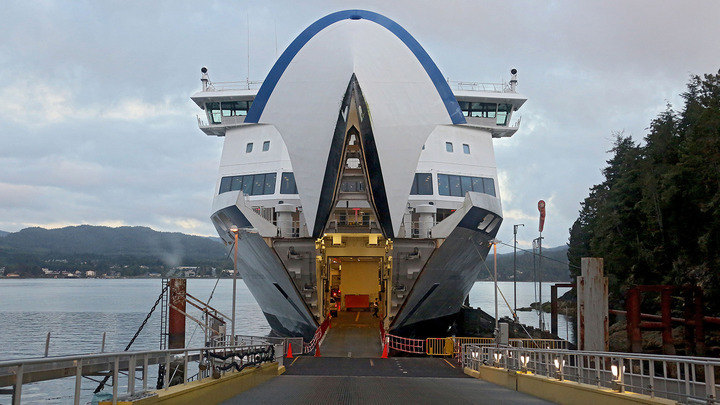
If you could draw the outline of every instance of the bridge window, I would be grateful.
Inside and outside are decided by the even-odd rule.
[[[411,190],[411,195],[433,195],[432,180],[432,175],[429,173],[418,173],[414,175],[414,179]]]
[[[264,141],[263,144],[262,151],[268,151],[270,146],[270,141]]]
[[[249,143],[247,143],[246,148],[246,153],[251,153],[253,149],[253,143],[251,142]]]
[[[461,101],[459,102],[458,102],[461,109],[465,117],[469,116],[470,110],[470,104],[469,102]]]
[[[496,196],[496,193],[493,179],[491,178],[438,174],[438,195],[463,197],[468,191],[478,192]]]
[[[219,193],[221,194],[226,192],[242,190],[245,195],[270,195],[275,193],[276,173],[268,173],[266,174],[262,174],[238,176],[228,176],[221,178],[220,188]]]
[[[498,126],[499,125],[506,126],[509,115],[512,109],[512,105],[510,104],[499,104],[498,107],[497,118],[496,122]]]
[[[453,152],[453,146],[452,142],[446,142],[446,151],[449,152]]]
[[[466,154],[470,154],[470,146],[467,144],[463,144],[463,152]]]
[[[470,114],[471,117],[494,118],[496,114],[497,107],[497,103],[481,103],[475,102],[470,105],[471,109]]]
[[[294,177],[294,173],[290,172],[283,172],[281,177],[280,194],[298,194],[298,192]]]
[[[206,112],[211,124],[221,124],[221,112],[220,103],[216,102],[206,103]]]

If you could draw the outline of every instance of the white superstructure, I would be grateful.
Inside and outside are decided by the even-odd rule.
[[[198,120],[200,129],[208,135],[225,137],[211,218],[221,237],[229,244],[234,240],[228,229],[241,228],[246,281],[275,330],[282,334],[306,334],[325,316],[336,295],[342,306],[355,305],[356,295],[379,300],[387,327],[411,334],[428,334],[438,325],[449,322],[476,277],[488,248],[486,241],[495,236],[502,220],[493,139],[514,135],[520,124],[516,112],[527,99],[516,92],[517,72],[513,69],[510,83],[448,82],[419,43],[397,23],[379,14],[362,10],[345,10],[319,19],[299,35],[279,58],[263,82],[211,83],[206,67],[202,69],[203,90],[190,97],[205,112]],[[368,294],[340,294],[341,286]]]

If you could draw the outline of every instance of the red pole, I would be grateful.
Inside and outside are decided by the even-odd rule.
[[[661,289],[661,301],[662,333],[663,354],[675,354],[675,349],[672,335],[671,312],[671,287]]]
[[[551,333],[556,336],[558,335],[558,306],[557,291],[558,285],[552,285],[551,288]]]
[[[635,352],[637,353],[642,352],[642,338],[640,328],[641,315],[640,314],[640,290],[636,287],[628,289],[626,301],[626,308],[627,314],[626,318],[627,322],[627,332],[629,343],[629,348],[630,352]]]
[[[169,291],[168,326],[168,349],[185,348],[185,325],[186,301],[186,279],[169,279],[170,286]]]

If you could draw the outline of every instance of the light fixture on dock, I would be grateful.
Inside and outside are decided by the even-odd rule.
[[[527,373],[527,365],[530,359],[530,356],[528,355],[521,355],[520,357],[520,361],[521,367],[523,372]]]

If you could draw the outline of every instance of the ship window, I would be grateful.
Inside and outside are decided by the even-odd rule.
[[[496,196],[494,182],[495,181],[491,178],[483,178],[484,187],[485,193],[494,196]]]
[[[466,154],[470,154],[470,148],[468,144],[463,144],[463,152]]]
[[[462,101],[458,102],[458,103],[462,111],[464,116],[469,116],[470,110],[470,103],[468,102]]]
[[[461,179],[461,193],[463,197],[467,192],[472,191],[473,191],[472,184],[472,178],[467,176],[462,176]]]
[[[489,118],[495,118],[497,108],[497,104],[493,103],[471,103],[471,109],[470,116],[474,117]]]
[[[429,173],[415,173],[413,184],[411,190],[411,195],[433,195],[432,180],[432,175]]]
[[[264,141],[263,144],[262,151],[268,151],[270,146],[270,141]]]
[[[268,195],[274,194],[275,192],[276,177],[276,173],[269,173],[264,176],[266,178],[264,179],[265,183],[264,190],[263,194]]]
[[[232,115],[234,111],[234,102],[223,102],[221,103],[222,115],[224,117],[228,117]]]
[[[446,142],[446,151],[449,152],[453,152],[453,146],[452,142]]]
[[[242,187],[242,191],[244,195],[252,195],[253,185],[253,175],[245,175],[244,177],[243,175]]]
[[[232,178],[231,191],[241,190],[242,188],[242,180],[243,180],[242,176],[235,176]]]
[[[219,194],[230,191],[231,187],[232,177],[223,177],[222,176],[220,185]]]
[[[482,178],[478,177],[472,177],[472,191],[477,192],[484,193],[483,180]]]
[[[252,195],[262,195],[264,192],[264,188],[265,184],[264,180],[265,176],[264,174],[255,174],[253,182]]]
[[[206,111],[211,124],[221,124],[221,114],[220,103],[216,102],[212,102],[210,103],[206,103]]]
[[[340,190],[343,192],[364,192],[365,190],[364,182],[362,181],[343,181],[341,184]]]
[[[251,153],[253,149],[253,143],[251,142],[249,143],[247,143],[246,148],[246,153]]]
[[[501,125],[503,126],[507,125],[507,120],[509,116],[510,111],[511,113],[512,105],[510,104],[500,104],[498,107],[497,119],[496,121],[497,125]]]
[[[449,181],[450,195],[453,196],[462,196],[460,180],[460,176],[459,176],[452,175],[448,176]]]
[[[466,192],[472,191],[496,196],[496,193],[493,179],[489,178],[465,176],[461,176],[442,174],[438,174],[438,194],[445,196],[464,196]]]
[[[294,173],[290,172],[283,172],[281,177],[280,194],[296,194],[298,193],[294,177]]]
[[[439,174],[437,175],[438,181],[438,193],[441,195],[450,195],[449,190],[449,184],[448,175],[443,174]]]

